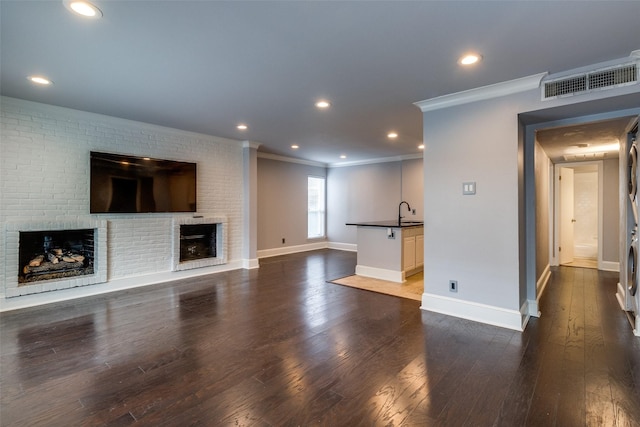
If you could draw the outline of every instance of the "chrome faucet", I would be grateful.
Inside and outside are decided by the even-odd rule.
[[[411,211],[411,208],[407,201],[401,201],[398,208],[398,226],[401,226],[402,218],[403,218],[401,215],[401,206],[404,204],[406,204],[409,211]]]

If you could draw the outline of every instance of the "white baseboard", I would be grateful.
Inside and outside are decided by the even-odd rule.
[[[0,312],[8,311],[70,300],[152,285],[168,282],[181,279],[240,269],[244,268],[241,260],[228,262],[227,264],[180,271],[169,271],[125,278],[115,279],[103,283],[47,292],[0,299]]]
[[[483,323],[518,331],[523,331],[523,327],[528,319],[523,320],[523,316],[521,312],[517,310],[510,310],[498,307],[427,293],[423,293],[421,309]]]
[[[622,310],[626,311],[630,310],[630,306],[627,305],[626,298],[626,290],[623,285],[619,282],[618,281],[617,286],[616,298]]]
[[[535,299],[537,300],[527,300],[527,308],[526,306],[527,311],[526,314],[531,317],[535,317],[538,318],[542,315],[539,309],[539,300]]]
[[[266,258],[276,256],[308,251],[328,248],[328,242],[324,241],[320,241],[322,242],[317,242],[300,245],[282,247],[280,248],[276,248],[260,250],[257,251],[257,258]]]
[[[252,269],[259,268],[259,261],[256,257],[255,259],[243,259],[242,261],[243,269]]]
[[[257,251],[257,258],[266,258],[275,256],[284,255],[315,250],[322,249],[330,249],[357,252],[357,244],[334,242],[321,241],[300,245],[290,246],[260,250]]]
[[[536,284],[537,296],[538,301],[540,297],[544,291],[549,280],[551,273],[549,264],[547,264]]]
[[[536,284],[536,297],[535,301],[529,299],[529,314],[534,317],[540,317],[541,313],[539,310],[539,302],[545,290],[551,275],[550,266],[551,265],[547,264]]]
[[[355,271],[356,275],[400,283],[403,283],[405,278],[403,272],[360,265],[356,265]]]
[[[532,316],[532,312],[537,314],[537,302],[529,300],[525,300],[520,309],[520,317],[521,331],[524,331],[528,322]],[[533,317],[539,317],[538,315]]]
[[[599,264],[599,270],[617,272],[620,270],[619,262],[603,261]]]
[[[344,243],[336,242],[329,242],[328,244],[328,248],[331,249],[347,251],[353,252],[357,252],[357,244]]]

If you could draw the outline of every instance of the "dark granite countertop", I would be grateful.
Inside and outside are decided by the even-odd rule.
[[[347,223],[345,225],[360,226],[374,227],[389,228],[404,228],[411,227],[424,226],[424,221],[403,221],[399,225],[397,220],[387,220],[383,221],[361,222]]]

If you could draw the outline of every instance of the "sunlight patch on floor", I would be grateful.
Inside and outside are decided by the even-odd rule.
[[[424,287],[423,282],[423,273],[421,272],[407,278],[404,283],[399,283],[355,275],[349,276],[331,281],[333,283],[356,288],[419,301],[421,300]]]
[[[572,262],[562,264],[563,266],[574,267],[587,268],[596,269],[598,268],[598,264],[597,260],[589,258],[574,258]]]

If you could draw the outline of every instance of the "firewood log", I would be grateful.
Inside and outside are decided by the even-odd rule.
[[[38,256],[34,258],[30,261],[28,265],[33,267],[34,266],[39,266],[42,262],[44,259],[44,255],[38,255]]]

